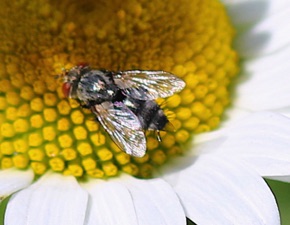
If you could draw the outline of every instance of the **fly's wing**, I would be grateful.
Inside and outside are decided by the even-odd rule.
[[[108,132],[112,139],[117,145],[117,146],[128,154],[137,157],[141,157],[145,155],[146,149],[146,142],[145,135],[143,131],[140,123],[136,115],[130,110],[121,102],[109,103],[107,102],[102,104],[93,106],[92,109],[93,113],[95,113],[99,121],[107,132]]]
[[[157,98],[164,98],[172,95],[176,92],[181,91],[185,86],[185,82],[179,78],[172,74],[167,72],[161,71],[151,71],[133,70],[128,71],[121,71],[114,75],[114,80],[116,85],[121,88],[124,94],[131,97],[135,99],[146,100],[153,100]]]

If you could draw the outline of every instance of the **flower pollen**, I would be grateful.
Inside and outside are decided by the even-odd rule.
[[[230,102],[229,87],[238,70],[238,56],[231,46],[234,32],[224,8],[218,0],[205,0],[157,1],[151,2],[142,0],[108,1],[54,1],[48,0],[32,1],[24,0],[15,2],[4,0],[0,3],[1,27],[3,31],[0,36],[0,169],[6,169],[12,167],[23,169],[31,168],[37,176],[49,170],[81,178],[85,177],[104,178],[116,176],[122,171],[138,177],[146,178],[151,177],[155,168],[164,164],[171,158],[186,151],[183,146],[190,141],[194,134],[210,131],[219,125],[223,112]],[[105,68],[112,71],[137,69],[148,70],[161,70],[170,72],[183,79],[186,83],[184,90],[160,102],[161,107],[169,118],[171,129],[160,132],[162,141],[158,141],[154,132],[146,132],[147,140],[147,152],[143,158],[134,158],[121,151],[114,143],[90,111],[81,107],[76,101],[65,98],[61,90],[61,81],[55,77],[64,69],[68,69],[83,61],[95,68]]]

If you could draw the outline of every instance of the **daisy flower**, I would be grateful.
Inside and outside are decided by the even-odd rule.
[[[290,4],[286,2],[253,1],[188,0],[163,2],[131,1],[61,1],[41,0],[37,1],[19,0],[14,2],[3,0],[0,4],[0,26],[3,31],[0,35],[0,184],[1,208],[4,224],[87,224],[187,224],[187,218],[197,224],[280,224],[279,214],[274,196],[262,177],[285,180],[290,174],[290,156],[288,151],[290,128],[288,105],[287,66],[280,62],[286,61],[290,52],[286,22],[289,14]],[[175,131],[162,132],[162,142],[158,142],[153,134],[147,133],[147,152],[143,158],[131,157],[118,148],[94,119],[91,112],[81,108],[77,102],[65,98],[61,90],[61,83],[56,78],[63,68],[69,69],[80,62],[85,62],[97,68],[105,68],[111,70],[125,70],[136,69],[169,71],[186,81],[185,89],[163,101],[158,101],[170,119]],[[235,35],[237,35],[236,49],[232,47]],[[237,79],[240,67],[242,71]],[[229,18],[225,6],[229,11]]]

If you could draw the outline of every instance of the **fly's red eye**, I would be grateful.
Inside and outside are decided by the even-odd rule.
[[[71,84],[69,82],[64,82],[66,83],[63,83],[62,88],[63,94],[66,96],[64,97],[69,97],[70,93]]]
[[[82,62],[80,62],[80,64],[79,62],[77,66],[81,68],[83,68],[88,66],[88,63]]]

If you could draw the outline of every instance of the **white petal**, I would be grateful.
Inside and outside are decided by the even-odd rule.
[[[229,12],[232,21],[234,22],[235,26],[239,26],[245,28],[245,26],[249,26],[272,14],[277,13],[282,10],[286,8],[285,7],[289,6],[289,0],[280,0],[276,1],[268,0],[222,0],[223,3],[226,4],[227,9]]]
[[[6,170],[1,170],[0,173],[0,198],[5,197],[19,190],[28,186],[32,181],[34,177],[34,173],[30,170],[22,171],[14,169],[8,169]]]
[[[260,176],[241,164],[236,160],[230,158],[206,155],[198,157],[192,165],[179,173],[173,186],[179,197],[186,211],[186,214],[191,220],[200,225],[206,225],[211,224],[220,225],[226,225],[230,224],[241,225],[247,224],[256,225],[271,225],[280,224],[279,219],[279,215],[275,200],[270,190],[264,181]],[[176,176],[175,174],[170,176]]]
[[[88,209],[86,225],[104,225],[102,224],[111,225],[116,225],[120,224],[133,225],[138,224],[137,218],[135,210],[133,201],[129,191],[125,186],[113,180],[105,181],[91,180],[88,184],[84,184],[84,188],[88,191],[90,196],[89,201],[89,205]]]
[[[155,224],[162,225],[183,225],[186,223],[185,216],[183,209],[175,193],[171,187],[164,180],[160,179],[143,180],[132,178],[126,180],[121,182],[128,187],[134,203],[136,212],[138,219],[139,225]]]
[[[254,113],[248,116],[231,127],[219,131],[214,133],[206,139],[205,137],[196,147],[196,150],[201,154],[210,151],[207,149],[215,149],[211,153],[227,155],[228,156],[242,160],[257,171],[262,176],[286,176],[290,175],[290,156],[289,152],[290,140],[290,119],[284,116],[274,113],[266,112],[262,113]]]
[[[290,105],[290,77],[289,75],[290,67],[289,63],[287,63],[290,57],[290,45],[284,49],[266,57],[259,58],[248,62],[245,65],[245,72],[243,77],[244,81],[239,82],[236,93],[237,93],[237,97],[234,101],[234,106],[255,111],[268,110],[272,110],[287,107]]]
[[[254,168],[263,176],[275,176],[290,175],[290,156],[289,152],[290,142],[290,119],[281,115],[272,113],[256,113],[249,116],[243,120],[235,127],[227,131],[227,138],[217,151],[229,155],[241,158],[251,165]]]
[[[121,178],[111,179],[108,182],[104,181],[92,182],[84,186],[90,194],[91,199],[90,204],[90,209],[88,216],[87,225],[95,224],[96,225],[100,224],[113,225],[136,225],[158,224],[171,225],[184,225],[186,222],[184,213],[180,203],[176,195],[170,186],[161,179],[143,180],[124,175]]]
[[[254,27],[247,31],[240,34],[237,38],[237,43],[236,47],[240,55],[244,57],[250,57],[263,55],[271,53],[280,49],[284,47],[290,43],[290,27],[288,21],[290,21],[290,3],[283,10],[278,13],[273,14],[268,16],[254,26]]]
[[[88,195],[78,184],[75,178],[71,177],[67,177],[57,174],[48,174],[43,176],[35,183],[29,187],[13,195],[8,203],[5,216],[5,224],[13,225],[26,224],[33,224],[50,225],[63,224],[78,225],[83,224],[84,221]]]

